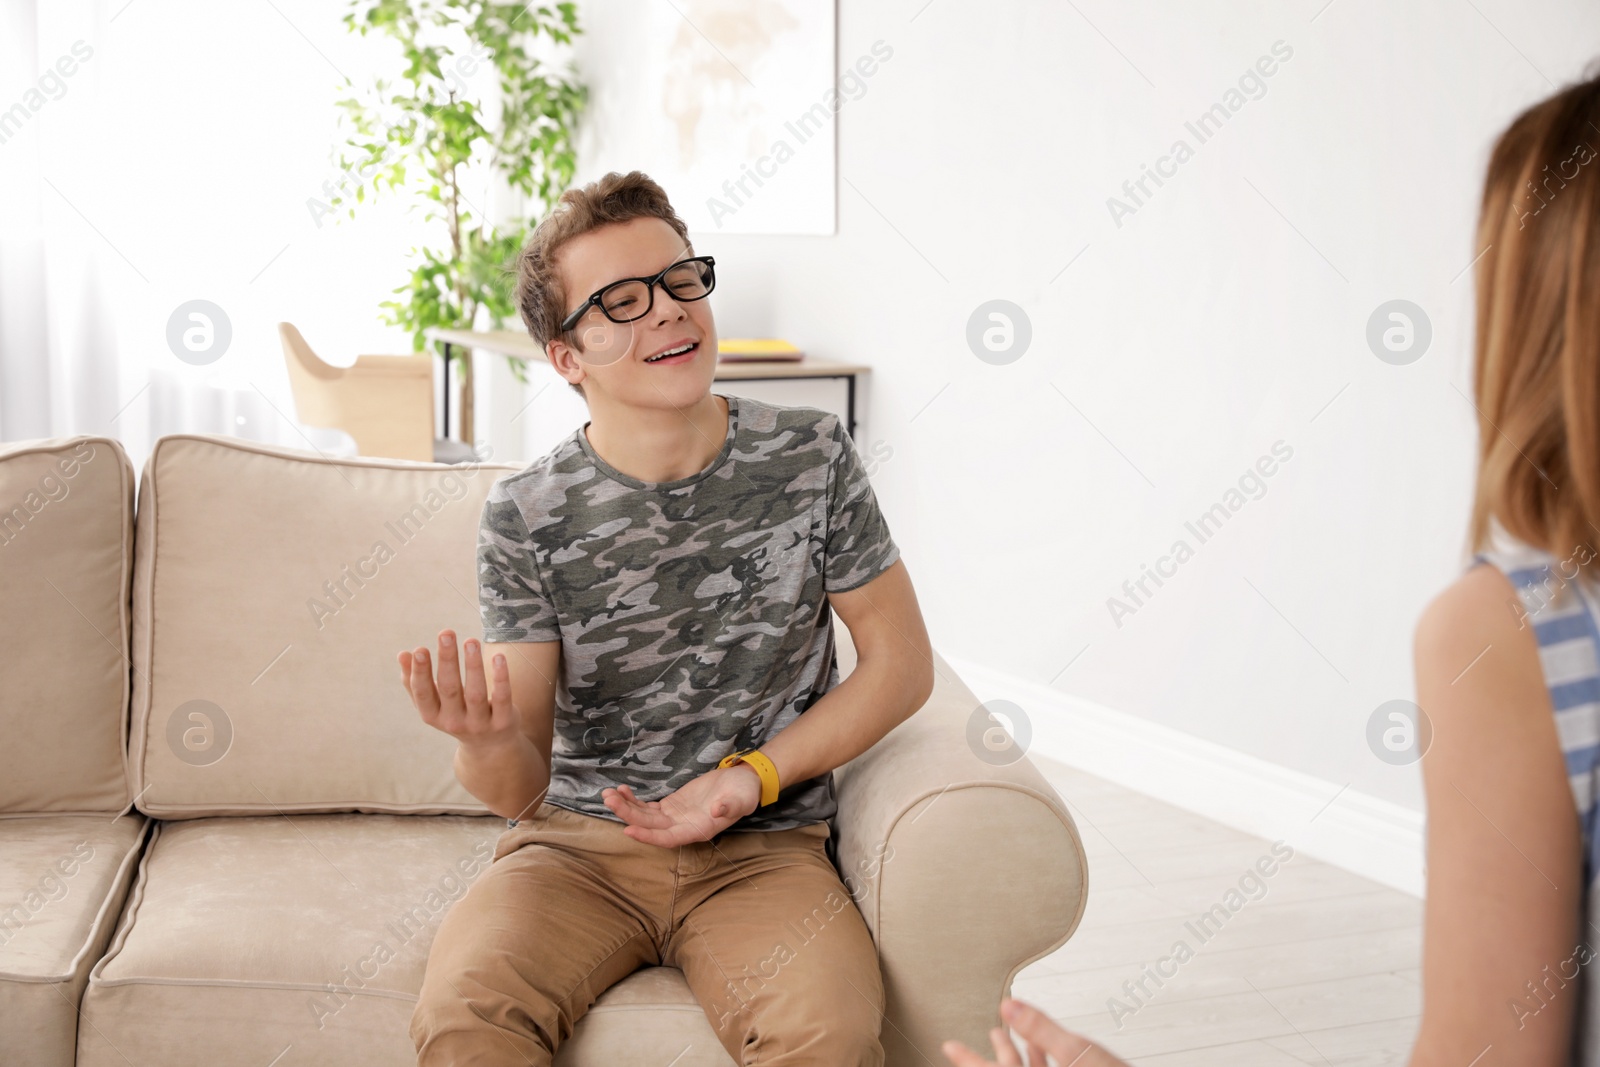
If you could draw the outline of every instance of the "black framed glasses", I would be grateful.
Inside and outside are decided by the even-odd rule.
[[[690,302],[704,299],[713,290],[715,283],[714,257],[707,255],[674,262],[653,277],[629,278],[616,281],[595,292],[560,323],[562,332],[570,331],[591,307],[599,307],[606,318],[615,323],[627,323],[643,317],[652,310],[655,288],[659,285],[677,302]]]

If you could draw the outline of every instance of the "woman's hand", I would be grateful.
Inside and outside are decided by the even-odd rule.
[[[712,770],[693,779],[659,801],[641,802],[628,785],[602,790],[602,802],[626,824],[623,832],[639,841],[667,847],[708,840],[759,806],[762,780],[754,769],[741,762]]]
[[[1028,1052],[1027,1067],[1129,1067],[1124,1062],[1099,1046],[1078,1035],[1065,1031],[1041,1011],[1019,1000],[1007,998],[1000,1005],[1001,1016],[1026,1040]],[[988,1033],[998,1060],[986,1060],[958,1041],[946,1041],[940,1050],[958,1067],[1024,1067],[1024,1061],[1003,1027],[995,1027]]]

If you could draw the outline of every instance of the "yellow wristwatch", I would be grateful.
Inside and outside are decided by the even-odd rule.
[[[773,763],[757,748],[743,752],[731,753],[719,762],[718,767],[728,767],[739,761],[745,762],[757,772],[761,780],[761,794],[759,806],[765,806],[772,803],[778,799],[780,784],[777,770]]]

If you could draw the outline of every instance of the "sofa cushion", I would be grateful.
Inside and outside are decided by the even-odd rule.
[[[95,435],[0,444],[0,679],[0,813],[49,812],[119,812],[129,800],[124,757],[128,683],[129,583],[132,565],[134,474],[128,457],[116,440]]]
[[[84,995],[78,1067],[125,1067],[128,1062],[178,1067],[275,1062],[330,1063],[351,1067],[416,1063],[408,1029],[432,938],[444,914],[492,861],[494,846],[506,823],[495,817],[326,814],[189,820],[159,824],[138,871],[124,916]],[[561,1067],[658,1065],[693,1047],[674,1067],[726,1067],[730,1062],[677,970],[649,967],[606,991],[555,1060]]]
[[[128,888],[148,822],[135,811],[115,818],[104,814],[11,816],[0,818],[0,1021],[0,1063],[48,1067],[70,1067],[74,1064],[79,1000],[90,970],[109,940]]]
[[[481,634],[476,575],[476,536],[483,502],[493,481],[519,468],[503,465],[450,465],[379,459],[329,459],[313,453],[206,435],[171,435],[156,441],[140,483],[133,593],[135,674],[128,763],[139,809],[165,819],[292,812],[361,811],[410,814],[484,814],[485,808],[454,779],[452,738],[423,724],[401,685],[396,653],[421,644],[434,646],[439,629],[452,627],[463,637]]]

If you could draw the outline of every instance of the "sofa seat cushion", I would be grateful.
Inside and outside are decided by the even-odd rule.
[[[554,1067],[722,1067],[736,1065],[717,1040],[715,1032],[679,969],[657,965],[639,970],[603,993],[575,1027],[572,1036],[554,1058]]]
[[[148,825],[142,815],[132,813],[114,819],[111,815],[47,815],[0,817],[0,1020],[25,1024],[0,1027],[0,1063],[53,1067],[70,1067],[74,1064],[78,1005],[90,968],[100,956],[116,924]]]
[[[416,1058],[408,1029],[434,933],[446,911],[487,868],[506,822],[496,817],[332,813],[208,818],[159,823],[138,871],[122,920],[103,959],[93,967],[84,1000],[77,1067],[125,1067],[128,1062],[178,1067],[285,1062],[412,1067]],[[653,967],[629,977],[599,1000],[556,1059],[562,1067],[666,1063],[687,1046],[694,1049],[674,1066],[730,1064],[678,971]]]

